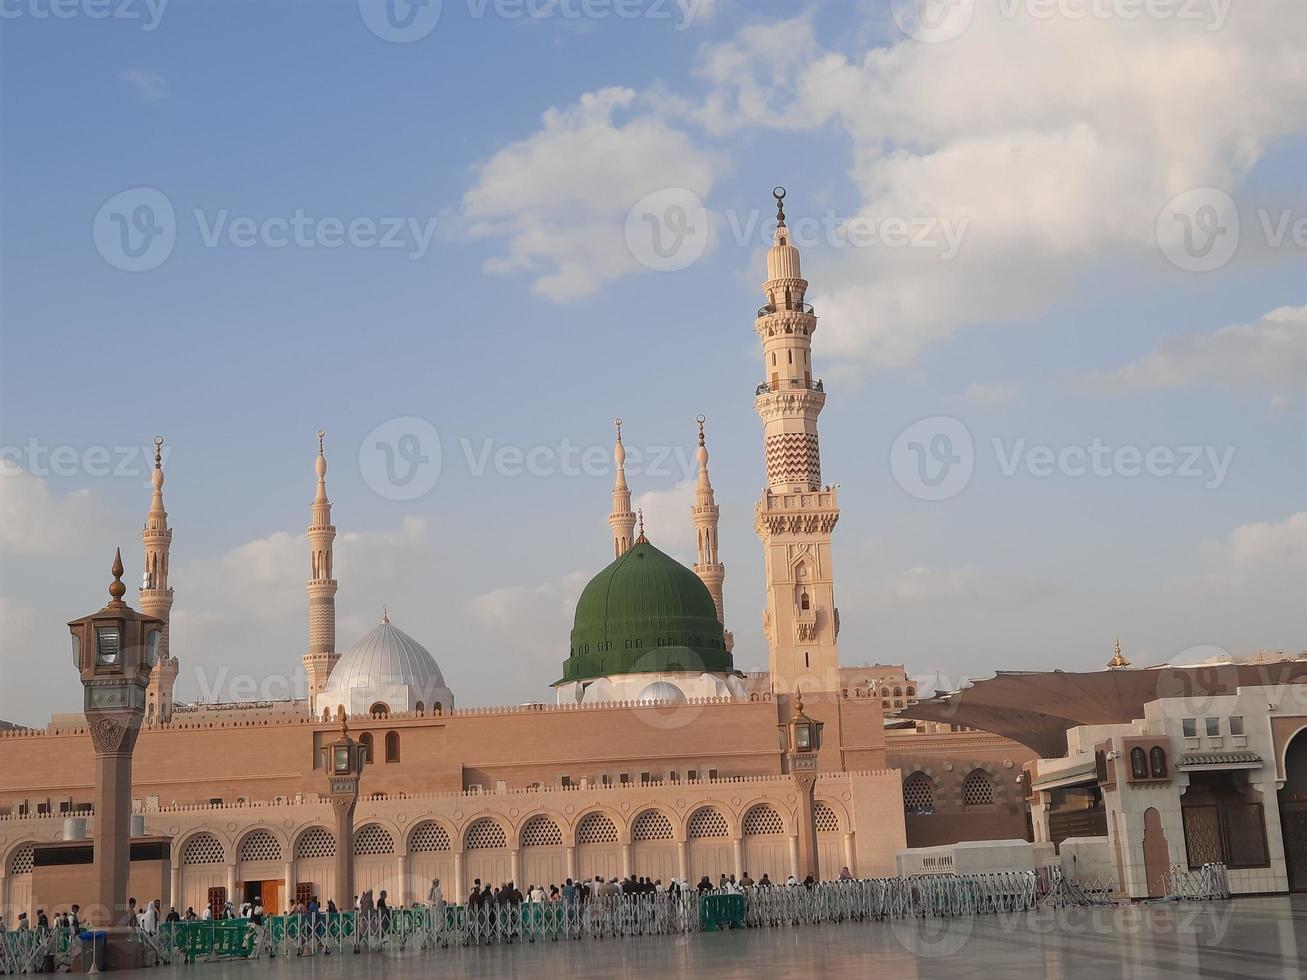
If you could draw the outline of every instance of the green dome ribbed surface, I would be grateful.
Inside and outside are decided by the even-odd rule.
[[[593,578],[580,595],[576,609],[569,656],[560,683],[611,675],[671,671],[734,672],[732,657],[726,650],[723,630],[708,589],[693,571],[642,540]]]

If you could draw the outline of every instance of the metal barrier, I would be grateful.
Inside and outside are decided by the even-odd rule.
[[[781,928],[822,923],[932,917],[938,918],[1108,904],[1116,901],[1107,883],[1067,879],[1058,867],[1035,870],[963,875],[942,874],[746,888],[740,891],[689,891],[591,897],[587,902],[491,903],[475,906],[418,907],[380,911],[268,917],[258,926],[245,919],[163,923],[156,933],[137,933],[148,961],[164,962],[384,952],[395,956],[439,947],[673,935],[737,928]],[[0,974],[37,972],[53,954],[58,967],[69,964],[77,940],[70,930],[27,930],[0,934]],[[1230,898],[1224,865],[1210,864],[1198,869],[1171,868],[1166,885],[1177,898],[1204,900]]]

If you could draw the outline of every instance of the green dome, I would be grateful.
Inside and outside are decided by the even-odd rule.
[[[672,671],[731,673],[734,669],[712,598],[699,576],[642,539],[592,579],[579,597],[571,637],[571,651],[559,684],[610,675]]]

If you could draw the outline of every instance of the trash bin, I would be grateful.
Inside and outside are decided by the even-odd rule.
[[[104,969],[106,945],[108,935],[107,931],[83,931],[79,937],[82,942],[82,967],[85,972],[91,972],[93,966],[98,973]]]

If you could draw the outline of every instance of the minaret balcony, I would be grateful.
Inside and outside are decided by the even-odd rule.
[[[792,303],[788,306],[780,308],[780,312],[795,312],[815,316],[815,308],[810,304],[800,302],[798,303]],[[756,314],[758,318],[771,315],[778,312],[778,308],[775,305],[769,304],[761,307]]]
[[[824,392],[824,384],[821,379],[809,380],[798,378],[780,379],[769,382],[765,381],[756,387],[755,396],[789,390],[807,390],[819,392]]]

